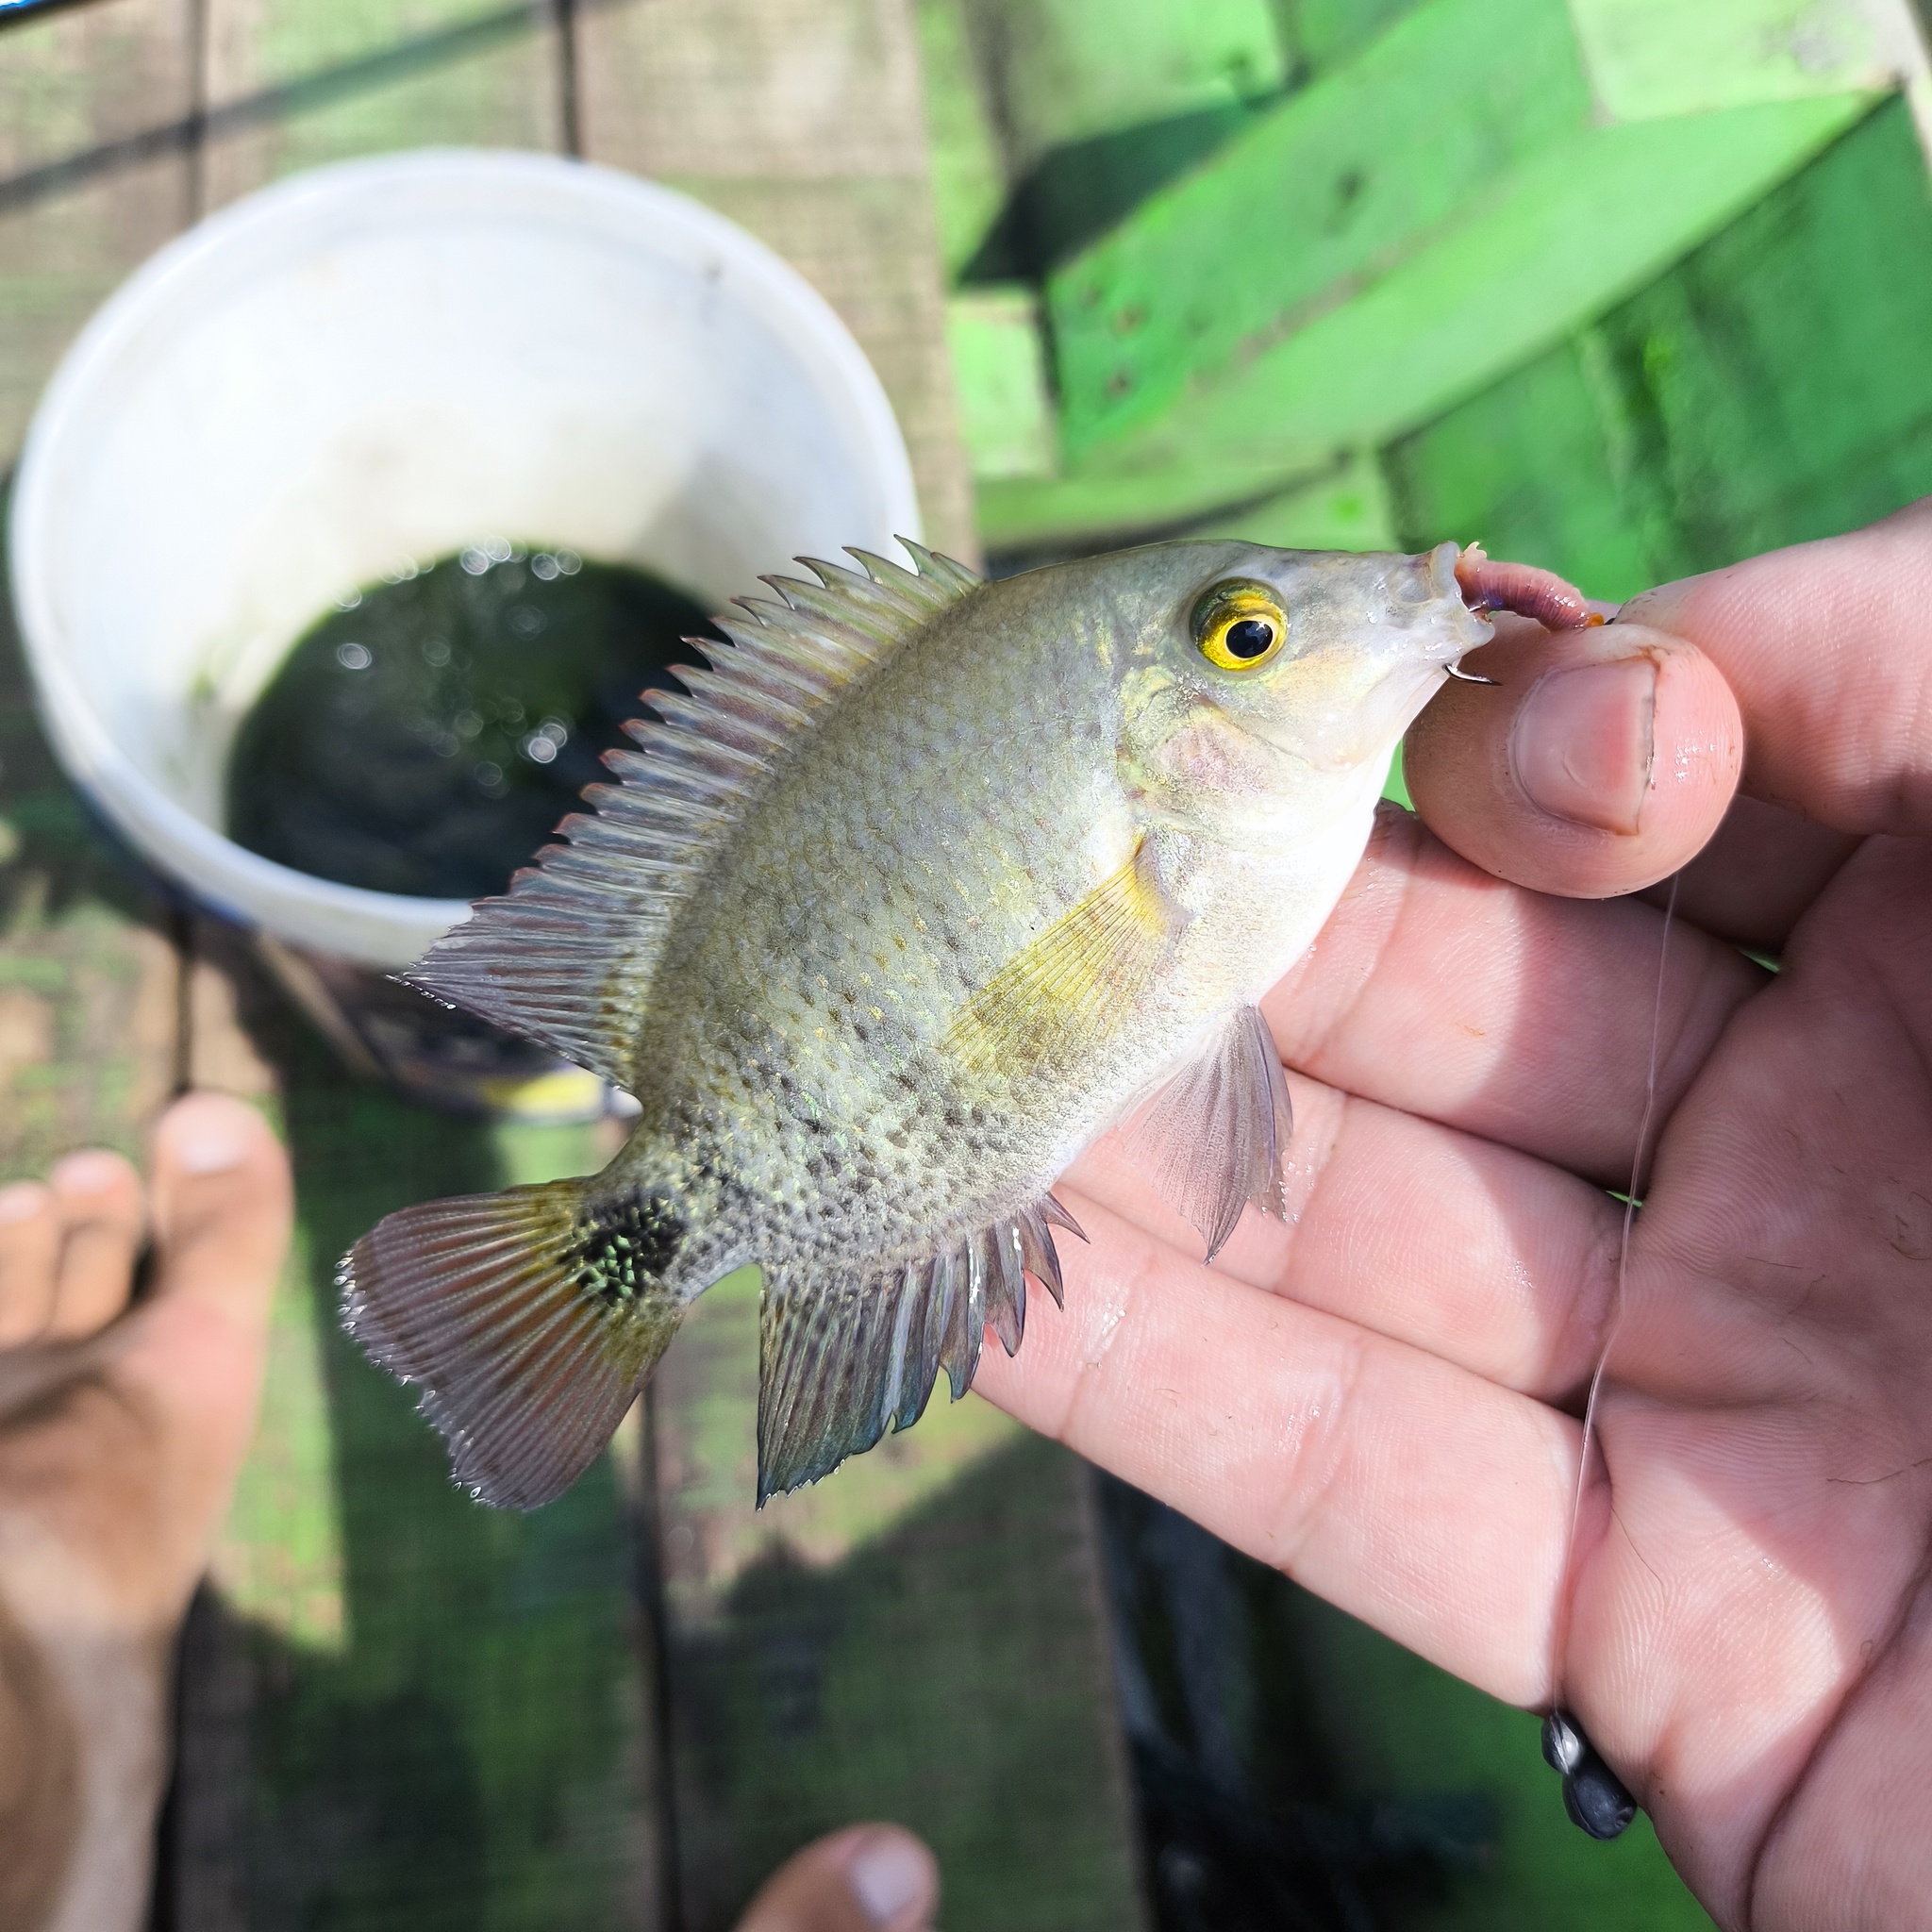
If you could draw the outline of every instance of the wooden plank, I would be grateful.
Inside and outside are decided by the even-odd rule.
[[[811,1488],[755,1509],[758,1284],[749,1270],[706,1294],[660,1368],[657,1406],[663,1541],[673,1642],[673,1713],[685,1932],[725,1932],[760,1878],[803,1840],[857,1818],[890,1817],[922,1833],[941,1857],[950,1932],[1123,1932],[1141,1922],[1129,1800],[1115,1717],[1087,1472],[972,1395],[955,1407],[941,1390],[921,1423]]]
[[[1217,108],[1237,108],[1277,92],[1289,77],[1279,17],[1269,0],[1117,0],[1099,8],[1085,0],[1025,0],[1025,4],[984,5],[966,0],[960,8],[974,58],[998,87],[998,118],[1009,179],[1016,183],[1056,148]]]
[[[961,438],[975,482],[1051,475],[1057,467],[1057,420],[1041,331],[1038,295],[1029,285],[1011,284],[969,290],[949,298],[946,310],[947,337],[956,381]]]
[[[1009,184],[997,122],[998,103],[993,82],[977,58],[964,0],[916,0],[915,14],[921,58],[932,196],[945,277],[950,283],[974,256],[1006,204]]]
[[[218,118],[203,161],[206,206],[218,207],[275,178],[337,159],[420,145],[497,145],[558,151],[564,144],[564,63],[558,36],[533,8],[519,17],[500,0],[362,0],[319,8],[300,0],[202,0],[208,10],[208,102]],[[219,111],[272,87],[290,90],[288,108],[271,121],[224,131]],[[350,92],[330,83],[345,72],[357,77]]]
[[[1335,311],[1322,316],[1141,438],[1140,461],[1152,461],[1159,449],[1313,452],[1356,442],[1386,441],[1475,391],[1657,276],[1689,248],[1744,211],[1872,108],[1873,96],[1841,95],[1590,131],[1511,182],[1496,203]],[[1497,302],[1494,263],[1534,261],[1536,274],[1512,286],[1510,302]]]
[[[34,715],[9,599],[0,584],[0,1174],[40,1174],[59,1154],[89,1141],[137,1154],[146,1124],[166,1099],[176,1072],[179,970],[165,909],[135,868],[103,843],[48,750]],[[0,181],[45,184],[0,205],[0,449],[10,461],[45,381],[72,338],[110,288],[190,218],[192,179],[184,153],[158,154],[109,181],[47,174],[124,140],[154,116],[185,116],[193,101],[193,40],[191,0],[103,0],[103,4],[16,27],[0,39]]]
[[[404,1392],[364,1361],[337,1325],[332,1277],[337,1254],[387,1208],[440,1192],[471,1191],[596,1164],[599,1149],[581,1135],[496,1132],[425,1112],[353,1080],[295,1018],[234,936],[204,925],[201,964],[188,987],[196,1076],[235,1084],[239,1039],[275,1082],[296,1168],[299,1241],[275,1314],[263,1416],[187,1648],[170,1895],[175,1924],[203,1932],[289,1926],[648,1927],[658,1924],[652,1732],[637,1602],[636,1437],[554,1509],[519,1519],[484,1511],[450,1488],[444,1453]],[[208,0],[207,93],[221,133],[200,158],[202,193],[213,205],[304,166],[433,141],[557,147],[562,139],[564,60],[544,19],[463,0],[369,0],[324,10],[276,0]],[[281,118],[250,120],[267,97]]]
[[[630,1931],[657,1926],[649,1708],[633,1584],[639,1559],[636,1520],[619,1464],[608,1458],[556,1506],[523,1516],[484,1509],[450,1485],[445,1451],[405,1391],[369,1364],[338,1325],[332,1280],[335,1257],[386,1210],[433,1195],[486,1190],[599,1164],[605,1151],[593,1130],[507,1133],[433,1114],[349,1077],[242,958],[229,960],[250,1028],[277,1074],[297,1183],[298,1243],[275,1319],[263,1424],[215,1558],[216,1591],[199,1608],[186,1668],[172,1906],[178,1926],[272,1932],[325,1923],[335,1932],[407,1926],[535,1932],[559,1924]]]
[[[1070,459],[1158,419],[1193,388],[1241,375],[1311,319],[1334,309],[1417,251],[1511,173],[1586,124],[1591,104],[1562,0],[1438,0],[1401,22],[1341,72],[1287,101],[1198,172],[1143,205],[1124,225],[1050,278],[1048,291]]]
[[[859,1816],[894,1816],[930,1836],[945,1869],[949,1927],[1130,1927],[1141,1923],[1131,1813],[1120,1755],[1084,1471],[974,1402],[941,1410],[804,1495],[755,1512],[756,1287],[746,1276],[707,1293],[659,1371],[656,1407],[684,1932],[722,1932],[759,1877],[806,1837]],[[649,8],[578,19],[586,154],[671,182],[738,220],[791,259],[838,308],[879,371],[911,448],[930,541],[959,555],[975,549],[945,348],[939,249],[928,195],[911,17],[902,0],[658,0]]]
[[[49,175],[156,123],[188,117],[194,102],[192,0],[102,0],[97,4],[16,27],[0,38],[0,183],[39,181],[44,185],[0,205],[0,453],[16,452],[42,387],[86,317],[129,271],[192,217],[192,175],[186,150],[175,148],[120,169],[111,178]]]
[[[1605,115],[1619,121],[1653,119],[1761,102],[1849,92],[1888,92],[1924,68],[1924,43],[1905,0],[1707,0],[1689,8],[1669,0],[1571,0],[1571,8],[1593,95]]]
[[[650,6],[582,12],[576,24],[585,156],[668,182],[736,219],[792,262],[841,315],[878,372],[908,441],[929,542],[971,562],[978,555],[968,476],[960,455],[943,327],[942,279],[928,186],[913,26],[905,0],[654,0]]]

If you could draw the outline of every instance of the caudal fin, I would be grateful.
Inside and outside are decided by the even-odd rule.
[[[618,1266],[607,1232],[587,1212],[584,1184],[566,1181],[422,1204],[388,1216],[344,1257],[338,1277],[344,1324],[380,1365],[422,1391],[420,1407],[448,1441],[456,1480],[491,1505],[528,1509],[551,1501],[578,1478],[601,1452],[668,1343],[682,1305]]]

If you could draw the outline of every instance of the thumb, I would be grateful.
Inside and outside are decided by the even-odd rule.
[[[1742,783],[1746,794],[1842,833],[1920,835],[1932,831],[1932,499],[1925,499],[1863,530],[1770,553],[1647,591],[1624,608],[1624,618],[1661,628],[1692,643],[1715,663],[1740,705],[1748,742]]]
[[[1609,625],[1551,633],[1521,620],[1500,619],[1496,640],[1465,661],[1495,685],[1452,682],[1426,708],[1405,743],[1404,774],[1418,812],[1441,841],[1488,872],[1538,891],[1571,897],[1606,897],[1638,891],[1675,872],[1708,841],[1733,801],[1743,755],[1743,731],[1736,701],[1711,658],[1683,640],[1621,619]]]

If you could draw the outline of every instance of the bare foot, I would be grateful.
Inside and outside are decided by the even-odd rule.
[[[94,1150],[67,1157],[46,1181],[0,1188],[0,1925],[29,1932],[132,1932],[146,1915],[155,1812],[166,1777],[166,1685],[171,1640],[200,1574],[255,1424],[271,1294],[286,1250],[292,1207],[288,1159],[254,1109],[226,1096],[199,1093],[173,1106],[156,1131],[147,1197],[134,1169],[118,1156]],[[145,1233],[155,1244],[152,1291],[128,1311],[135,1260]]]
[[[888,1824],[852,1826],[821,1840],[798,1853],[766,1882],[739,1924],[738,1932],[927,1932],[940,1894],[938,1867],[929,1849],[910,1833]]]

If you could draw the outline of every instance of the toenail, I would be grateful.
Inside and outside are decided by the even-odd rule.
[[[880,1833],[864,1840],[850,1857],[847,1870],[852,1888],[868,1919],[876,1926],[890,1925],[924,1894],[928,1882],[928,1861],[917,1844],[899,1833]]]
[[[10,1224],[29,1220],[43,1210],[48,1199],[46,1189],[39,1183],[20,1182],[0,1189],[0,1224]]]
[[[86,1150],[63,1158],[53,1170],[50,1178],[56,1191],[61,1192],[103,1192],[118,1185],[126,1174],[125,1165],[114,1155],[99,1150]]]
[[[225,1171],[242,1164],[249,1150],[251,1136],[247,1121],[238,1118],[232,1108],[188,1108],[168,1124],[168,1140],[175,1161],[190,1175],[207,1175]]]

